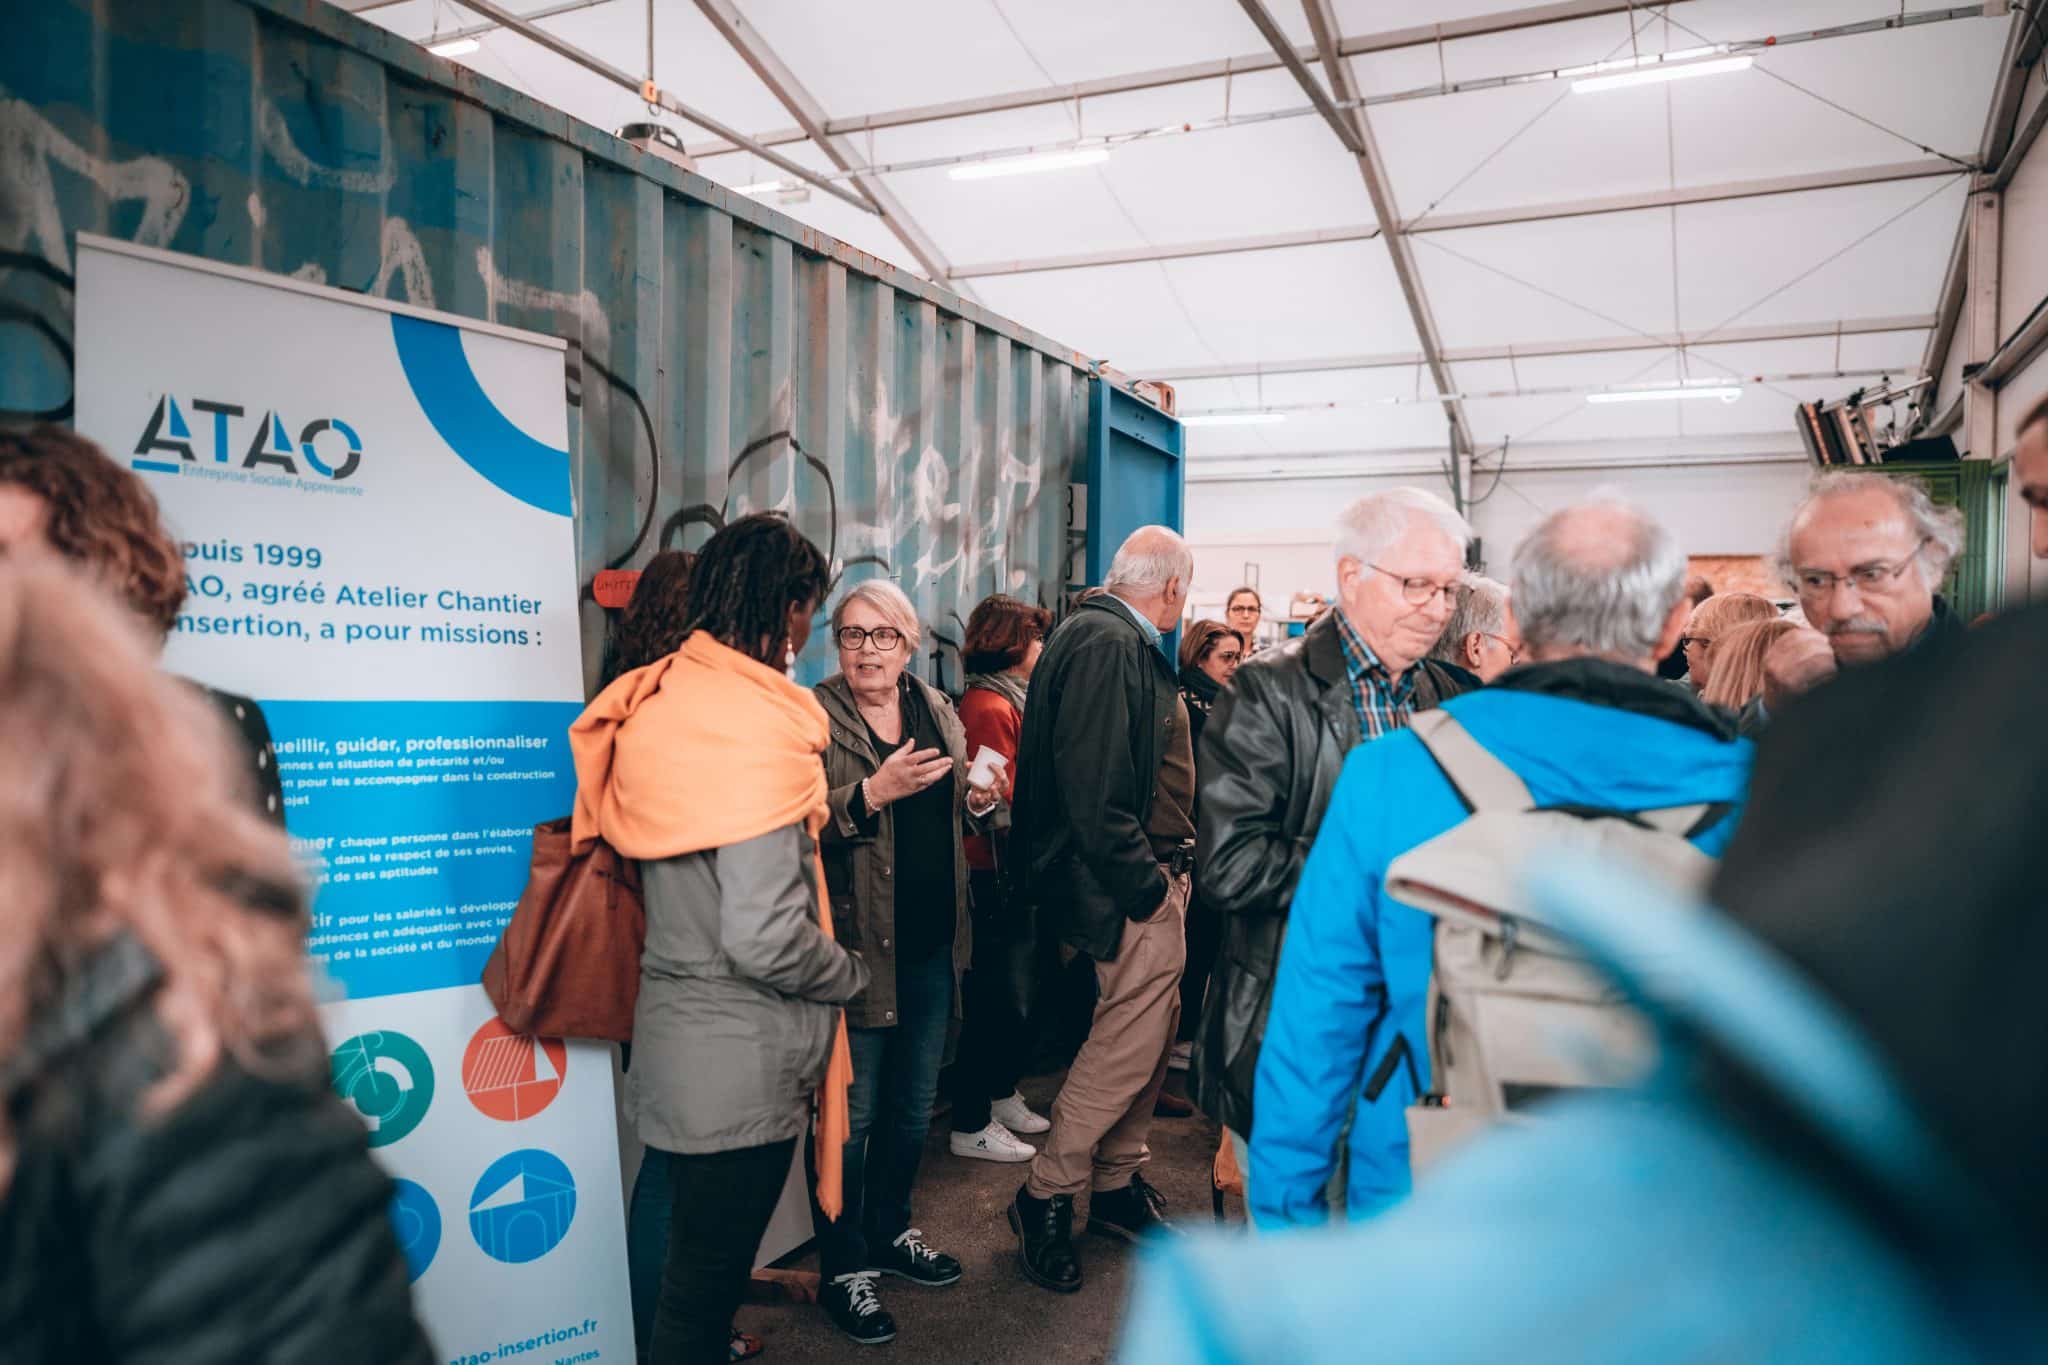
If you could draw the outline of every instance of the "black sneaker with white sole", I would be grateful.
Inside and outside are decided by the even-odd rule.
[[[912,1228],[906,1231],[886,1247],[870,1251],[870,1270],[900,1277],[928,1287],[947,1287],[962,1279],[963,1270],[960,1262],[952,1256],[933,1250],[923,1242],[921,1230]]]
[[[882,1305],[875,1287],[876,1272],[865,1271],[836,1277],[821,1287],[820,1303],[834,1323],[846,1336],[861,1345],[880,1345],[893,1341],[897,1334],[896,1323]]]

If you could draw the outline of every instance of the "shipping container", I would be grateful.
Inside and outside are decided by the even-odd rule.
[[[0,418],[71,414],[74,234],[85,230],[571,339],[572,436],[587,675],[600,668],[606,616],[589,592],[599,570],[637,566],[662,547],[695,548],[722,522],[752,510],[783,508],[827,551],[846,582],[887,574],[908,590],[934,638],[920,669],[957,686],[957,643],[972,603],[997,590],[1056,606],[1069,574],[1069,483],[1086,463],[1097,369],[1087,360],[962,298],[316,0],[36,0],[0,45]],[[807,679],[829,670],[829,653],[818,631],[803,664]],[[138,327],[205,327],[206,318],[136,318]],[[1178,509],[1177,448],[1171,496],[1151,503]]]

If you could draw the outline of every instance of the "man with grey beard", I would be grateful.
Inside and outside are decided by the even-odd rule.
[[[1864,472],[1821,475],[1789,521],[1777,566],[1794,588],[1811,629],[1792,633],[1775,643],[1766,658],[1765,694],[1759,709],[1766,714],[1791,696],[1830,679],[1839,668],[1863,665],[1921,647],[1938,648],[1962,632],[1963,622],[1937,590],[1964,541],[1964,521],[1959,509],[1936,506],[1919,482]]]

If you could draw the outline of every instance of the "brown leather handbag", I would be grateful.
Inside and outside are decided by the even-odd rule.
[[[518,1033],[627,1042],[631,1039],[645,933],[645,916],[638,865],[600,839],[581,856],[571,854],[570,819],[566,817],[535,826],[528,881],[510,921],[482,971],[482,983],[504,1025]]]

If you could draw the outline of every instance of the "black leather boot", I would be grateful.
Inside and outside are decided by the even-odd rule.
[[[1042,1287],[1060,1293],[1071,1293],[1081,1288],[1082,1272],[1072,1237],[1073,1197],[1062,1195],[1043,1200],[1034,1198],[1021,1186],[1008,1211],[1009,1221],[1019,1240],[1021,1266],[1028,1279]]]
[[[1139,1175],[1134,1174],[1131,1184],[1122,1190],[1097,1192],[1092,1195],[1087,1226],[1090,1232],[1133,1243],[1171,1233],[1174,1229],[1165,1216],[1166,1209],[1163,1196]]]

